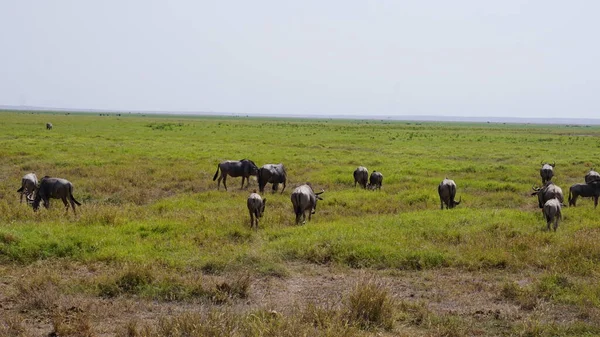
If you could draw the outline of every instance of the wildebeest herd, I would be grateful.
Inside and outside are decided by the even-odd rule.
[[[228,176],[235,177],[242,177],[242,189],[246,180],[249,187],[250,176],[256,176],[260,193],[264,193],[264,189],[268,183],[272,184],[273,193],[277,192],[279,185],[283,184],[281,194],[285,191],[287,180],[287,174],[283,164],[266,164],[259,168],[252,160],[244,159],[238,161],[228,160],[218,164],[213,180],[217,180],[217,190],[222,180],[225,190],[227,190],[226,180]],[[17,191],[20,195],[20,202],[26,197],[28,203],[37,211],[41,200],[45,208],[49,208],[49,198],[62,199],[67,212],[70,205],[76,215],[75,205],[81,205],[73,196],[73,185],[66,179],[45,176],[39,181],[34,173],[29,173],[22,177],[21,187]],[[562,207],[566,206],[562,189],[553,182],[555,164],[541,163],[540,175],[542,182],[542,187],[532,187],[534,195],[538,196],[538,205],[541,209],[549,231],[552,223],[555,232],[558,227],[559,221],[562,217]],[[311,183],[304,183],[293,190],[290,197],[295,217],[295,224],[306,223],[306,212],[309,212],[308,218],[309,222],[317,207],[317,201],[324,199],[320,196],[325,191],[315,192]],[[584,178],[585,182],[572,185],[569,190],[568,202],[570,206],[576,206],[578,197],[591,197],[594,201],[594,207],[597,207],[600,190],[600,174],[591,168]],[[374,170],[370,176],[367,167],[360,166],[353,171],[354,187],[358,184],[361,188],[370,190],[381,189],[383,180],[383,173]],[[456,199],[457,185],[453,180],[446,178],[438,185],[437,189],[440,200],[440,209],[451,209],[462,203],[462,198]],[[264,214],[267,199],[261,197],[255,190],[247,199],[247,206],[250,216],[250,227],[258,229],[258,220]]]

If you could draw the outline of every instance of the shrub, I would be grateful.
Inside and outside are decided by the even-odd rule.
[[[364,329],[377,328],[377,327],[389,330],[393,327],[393,322],[394,310],[393,301],[390,296],[388,290],[381,285],[373,282],[362,282],[355,287],[348,297],[345,304],[347,319],[351,324],[355,324]]]

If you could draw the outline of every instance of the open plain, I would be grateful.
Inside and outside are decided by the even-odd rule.
[[[513,336],[600,336],[600,212],[589,199],[581,199],[576,207],[564,207],[558,232],[548,232],[531,185],[540,185],[540,162],[556,162],[554,181],[568,195],[569,185],[582,182],[590,168],[600,165],[600,127],[580,125],[541,125],[397,122],[369,120],[323,120],[112,114],[1,112],[0,121],[0,336]],[[212,178],[220,160],[251,158],[259,167],[268,163],[285,163],[289,185],[282,194],[264,191],[268,202],[258,230],[251,230],[245,198],[259,186],[251,179],[249,189],[240,189],[241,178],[227,178],[229,192],[218,188]],[[74,184],[73,196],[81,203],[77,215],[65,213],[61,200],[51,200],[51,206],[34,212],[25,202],[19,203],[20,178],[28,172],[67,179]],[[317,191],[326,190],[311,221],[296,227],[290,197],[293,186],[310,181]],[[352,171],[361,165],[384,174],[381,191],[368,191],[354,186]],[[441,210],[436,186],[446,177],[455,180],[462,203],[453,210]]]

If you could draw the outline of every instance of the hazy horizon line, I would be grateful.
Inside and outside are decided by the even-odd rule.
[[[452,115],[412,115],[340,114],[309,113],[301,114],[294,113],[290,114],[280,113],[250,113],[228,112],[202,111],[175,111],[153,110],[111,109],[75,108],[61,108],[55,107],[0,105],[0,110],[7,111],[27,111],[50,112],[70,112],[93,113],[161,114],[172,115],[199,116],[249,117],[299,118],[329,119],[376,120],[428,122],[451,122],[506,123],[529,124],[574,124],[583,125],[587,124],[600,125],[600,118],[595,118],[575,117],[571,118],[539,117],[512,117],[490,116],[472,116],[466,115],[460,116]]]

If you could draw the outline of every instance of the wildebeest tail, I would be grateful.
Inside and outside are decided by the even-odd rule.
[[[297,217],[301,214],[302,214],[301,199],[301,194],[295,194],[294,197],[295,195],[294,211]]]
[[[74,203],[80,206],[81,206],[81,203],[79,202],[71,195],[70,198]]]
[[[220,167],[218,164],[216,172],[213,178],[213,181],[216,180],[217,177],[219,172]]]

